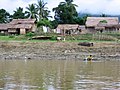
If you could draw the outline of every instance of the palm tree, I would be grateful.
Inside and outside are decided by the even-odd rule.
[[[36,8],[34,4],[29,4],[29,6],[25,8],[27,9],[26,13],[27,13],[29,18],[32,19],[36,19],[37,21],[37,12]]]
[[[39,20],[44,19],[42,18],[48,19],[49,16],[50,18],[49,14],[50,12],[47,7],[45,7],[47,3],[43,3],[45,2],[43,0],[39,0],[38,3],[37,5],[36,3],[38,15],[39,16]]]
[[[10,21],[11,15],[4,9],[0,9],[0,23],[8,23]]]
[[[17,11],[14,11],[13,18],[16,19],[22,19],[27,18],[25,15],[24,11],[23,13],[23,8],[20,7],[15,10]]]

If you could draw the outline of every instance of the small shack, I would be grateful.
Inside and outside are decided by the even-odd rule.
[[[28,32],[35,32],[36,29],[35,22],[37,20],[33,19],[13,19],[9,24],[10,26],[8,28],[8,33],[11,34],[26,34]]]
[[[28,32],[35,32],[36,29],[36,25],[35,24],[36,20],[34,19],[13,19],[10,23],[4,24],[0,24],[0,33],[9,34],[19,34],[17,35],[22,34],[26,34]]]
[[[57,33],[62,35],[66,35],[79,34],[81,33],[81,29],[79,25],[77,24],[59,24],[56,29],[56,31]],[[82,26],[82,28],[83,28],[83,27]]]
[[[116,27],[114,26],[119,24],[119,20],[118,17],[87,17],[86,26],[87,31],[93,33],[97,31],[98,30],[111,31],[117,31],[115,30],[119,28]]]
[[[3,34],[8,34],[8,30],[9,24],[0,24],[0,33]]]

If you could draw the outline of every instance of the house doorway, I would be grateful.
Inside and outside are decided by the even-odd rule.
[[[16,30],[18,35],[20,35],[20,28],[17,28]]]

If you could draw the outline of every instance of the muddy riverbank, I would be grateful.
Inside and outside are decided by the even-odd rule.
[[[103,42],[99,43],[98,42],[94,42],[94,46],[91,47],[81,46],[78,45],[78,42],[15,42],[17,41],[5,42],[1,41],[0,44],[0,59],[3,60],[26,60],[24,59],[33,60],[74,60],[72,59],[78,60],[82,60],[87,56],[91,54],[95,57],[94,58],[105,60],[105,59],[109,60],[111,59],[115,59],[119,60],[120,58],[120,43],[106,42],[107,43]]]

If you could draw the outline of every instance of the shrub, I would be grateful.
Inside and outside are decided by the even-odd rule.
[[[0,33],[0,36],[5,36],[5,33]]]
[[[34,33],[30,32],[26,34],[26,36],[31,37],[35,35]]]
[[[14,35],[10,35],[9,38],[15,38],[15,36]]]
[[[107,21],[105,20],[101,20],[100,23],[107,23]]]
[[[57,40],[57,36],[53,35],[51,38],[51,40]]]

